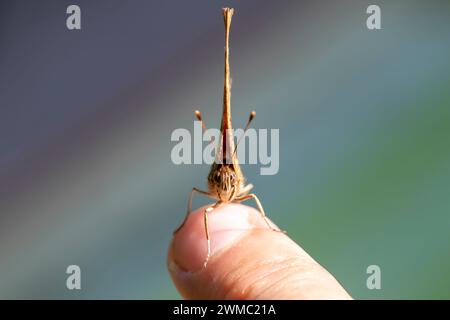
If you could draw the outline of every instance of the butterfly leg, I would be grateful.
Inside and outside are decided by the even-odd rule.
[[[261,216],[264,220],[267,225],[271,230],[279,232],[284,232],[285,234],[285,231],[280,230],[276,228],[272,227],[265,213],[261,203],[258,197],[254,194],[249,194],[244,196],[243,196],[236,198],[235,197],[235,202],[241,202],[246,201],[252,199],[254,199],[256,203],[258,211],[260,212]]]
[[[207,243],[207,252],[206,257],[203,264],[203,268],[206,268],[208,262],[211,254],[210,239],[208,223],[208,213],[209,213],[215,209],[220,203],[220,201],[205,209],[204,214],[204,222],[205,232]]]
[[[194,193],[198,193],[205,196],[211,198],[215,198],[209,193],[196,188],[193,188],[190,194],[188,202],[187,212],[185,217],[183,221],[179,227],[173,232],[174,234],[178,232],[184,225],[185,224],[192,209],[192,201]]]

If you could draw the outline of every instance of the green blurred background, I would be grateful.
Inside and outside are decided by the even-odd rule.
[[[269,216],[340,281],[353,297],[371,299],[450,299],[450,1],[390,1],[146,1],[3,1],[0,6],[0,298],[81,299],[156,299],[179,298],[166,270],[165,261],[171,234],[184,215],[188,194],[193,186],[204,188],[208,165],[172,165],[170,132],[177,128],[193,129],[193,109],[201,109],[208,127],[219,127],[223,74],[223,24],[220,7],[235,6],[231,37],[232,107],[234,126],[243,126],[250,110],[257,110],[256,128],[280,128],[280,170],[276,176],[259,176],[259,165],[243,166]],[[82,9],[82,31],[66,30],[66,7],[77,3]],[[77,263],[82,269],[82,290],[66,290],[66,266]],[[370,31],[366,26],[368,4],[380,5],[382,30]],[[368,290],[366,268],[374,264],[381,267],[382,290]]]

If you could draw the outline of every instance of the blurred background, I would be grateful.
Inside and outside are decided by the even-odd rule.
[[[297,1],[118,1],[3,0],[0,4],[0,298],[38,299],[180,299],[166,271],[165,259],[172,232],[184,216],[189,192],[195,186],[204,189],[208,165],[174,165],[170,159],[172,131],[177,128],[193,129],[193,111],[200,108],[207,126],[219,128],[223,80],[223,22],[219,8],[230,5],[236,9],[231,31],[232,113],[235,127],[243,127],[250,111],[257,110],[254,128],[280,128],[280,170],[276,176],[260,176],[258,165],[248,165],[243,168],[270,217],[341,282],[354,298],[379,299],[450,299],[450,1],[384,1],[345,0]],[[81,6],[81,30],[69,31],[66,27],[66,9],[71,3]],[[72,264],[80,265],[82,289],[69,291],[66,287],[66,267]],[[380,5],[382,30],[370,31],[366,26],[368,4]],[[381,290],[367,290],[367,266],[378,265],[381,269]],[[195,207],[205,203],[197,199]]]

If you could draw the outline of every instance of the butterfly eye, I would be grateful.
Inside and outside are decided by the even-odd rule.
[[[215,173],[214,180],[217,184],[218,183],[221,181],[221,175],[220,171],[218,171]]]

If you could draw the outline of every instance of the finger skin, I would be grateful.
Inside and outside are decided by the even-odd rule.
[[[228,204],[221,206],[208,214],[212,254],[205,269],[203,263],[206,256],[206,241],[204,227],[204,207],[192,213],[183,228],[175,234],[169,249],[168,260],[168,267],[172,278],[181,295],[187,299],[352,299],[349,295],[331,274],[330,274],[284,233],[270,230],[256,209],[238,204]]]

